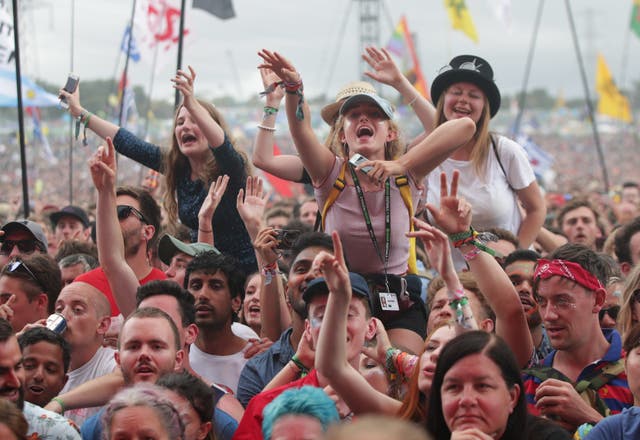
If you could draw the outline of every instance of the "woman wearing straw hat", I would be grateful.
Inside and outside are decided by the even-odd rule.
[[[494,81],[492,68],[486,60],[473,55],[462,55],[454,57],[449,64],[443,67],[431,85],[431,97],[436,106],[436,127],[449,121],[461,118],[471,118],[476,124],[475,134],[463,147],[457,150],[436,168],[450,176],[455,168],[460,171],[460,195],[473,205],[474,227],[478,230],[500,227],[517,235],[521,248],[528,248],[534,241],[544,221],[546,210],[542,196],[529,161],[522,147],[509,138],[489,133],[489,121],[499,110],[501,99],[500,92]],[[434,172],[427,176],[427,203],[439,206],[440,190],[440,172]],[[465,265],[461,256],[456,250],[458,269]]]
[[[470,118],[460,118],[443,124],[412,149],[403,154],[404,146],[400,140],[398,128],[393,119],[393,109],[389,102],[375,94],[362,93],[348,97],[340,107],[339,115],[335,123],[336,139],[328,148],[319,141],[311,128],[309,108],[304,97],[301,77],[292,64],[278,53],[263,50],[259,53],[264,62],[260,67],[273,71],[284,84],[289,127],[300,158],[312,181],[319,206],[325,206],[337,179],[341,177],[346,184],[323,216],[326,231],[337,230],[341,234],[352,271],[367,274],[383,274],[386,282],[387,274],[402,275],[408,272],[410,243],[405,234],[410,230],[411,218],[415,211],[406,207],[415,207],[421,194],[420,184],[427,174],[454,150],[468,141],[475,131],[475,125]],[[398,181],[390,177],[407,175],[405,187],[409,186],[411,199],[407,204],[403,199]],[[424,336],[408,331],[404,335],[419,351]],[[369,160],[356,166],[350,165],[348,161],[358,154]]]
[[[280,104],[284,96],[284,88],[271,86],[279,81],[279,77],[267,69],[260,69],[266,98],[262,124],[263,128],[258,130],[255,141],[255,146],[252,158],[254,166],[278,177],[291,181],[310,184],[311,180],[298,156],[282,154],[275,157],[273,150],[273,140],[275,132],[275,121]],[[425,130],[432,131],[435,119],[435,109],[428,100],[419,93],[402,73],[385,48],[366,47],[363,58],[374,70],[363,74],[376,81],[391,86],[401,94],[407,104],[413,108]],[[355,81],[347,84],[338,91],[334,102],[328,104],[321,109],[321,117],[331,127],[324,143],[328,148],[335,142],[339,142],[336,138],[335,124],[339,115],[340,108],[346,99],[352,96],[360,94],[378,94],[375,88],[371,83],[364,81]],[[412,147],[416,142],[412,142],[408,148]],[[269,131],[263,127],[274,129]]]

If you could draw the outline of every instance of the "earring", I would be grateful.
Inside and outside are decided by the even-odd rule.
[[[349,155],[349,147],[347,143],[345,142],[343,142],[343,151],[346,157],[350,156]]]

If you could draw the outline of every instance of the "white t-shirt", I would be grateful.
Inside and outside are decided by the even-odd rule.
[[[244,356],[244,349],[234,354],[225,356],[221,356],[209,354],[202,351],[193,343],[190,348],[189,357],[189,361],[192,368],[198,375],[202,376],[205,380],[226,386],[236,395],[240,374],[247,360]]]
[[[472,226],[479,232],[492,228],[500,228],[505,229],[517,236],[522,219],[518,205],[517,194],[509,189],[509,184],[516,190],[524,189],[535,181],[535,176],[525,151],[519,144],[503,136],[497,136],[496,146],[504,171],[502,170],[491,145],[488,155],[485,175],[481,177],[477,175],[471,162],[451,159],[447,159],[428,175],[426,179],[427,195],[427,202],[437,207],[440,205],[440,172],[446,172],[448,184],[455,169],[460,173],[458,188],[458,197],[464,197],[472,206]],[[454,253],[454,261],[457,269],[465,268],[465,263],[457,249]]]
[[[68,373],[68,380],[61,392],[61,394],[69,391],[86,382],[114,371],[117,366],[114,356],[115,349],[104,347],[100,347],[91,359],[86,363],[80,367]],[[79,427],[88,418],[99,411],[101,407],[91,407],[89,408],[82,408],[66,411],[64,415],[75,422]]]

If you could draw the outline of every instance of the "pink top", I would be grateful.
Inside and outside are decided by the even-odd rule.
[[[342,192],[327,213],[325,221],[325,231],[329,233],[336,229],[339,233],[350,270],[359,273],[383,273],[383,263],[378,256],[368,232],[356,190],[352,184],[347,184]],[[391,244],[387,272],[391,274],[404,274],[407,270],[409,251],[409,240],[405,235],[409,230],[409,215],[399,190],[395,184],[395,180],[391,178]],[[384,186],[377,191],[364,191],[364,196],[381,253],[384,258],[385,234],[385,207]],[[327,176],[314,191],[319,206],[322,209],[344,161],[342,157],[336,157],[333,167]],[[413,178],[409,178],[414,211],[422,194],[422,189],[417,186]]]

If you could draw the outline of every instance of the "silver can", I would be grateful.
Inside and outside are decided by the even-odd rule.
[[[49,316],[46,321],[46,327],[54,332],[58,334],[62,334],[66,330],[67,326],[66,320],[64,316],[59,313],[54,313]]]

